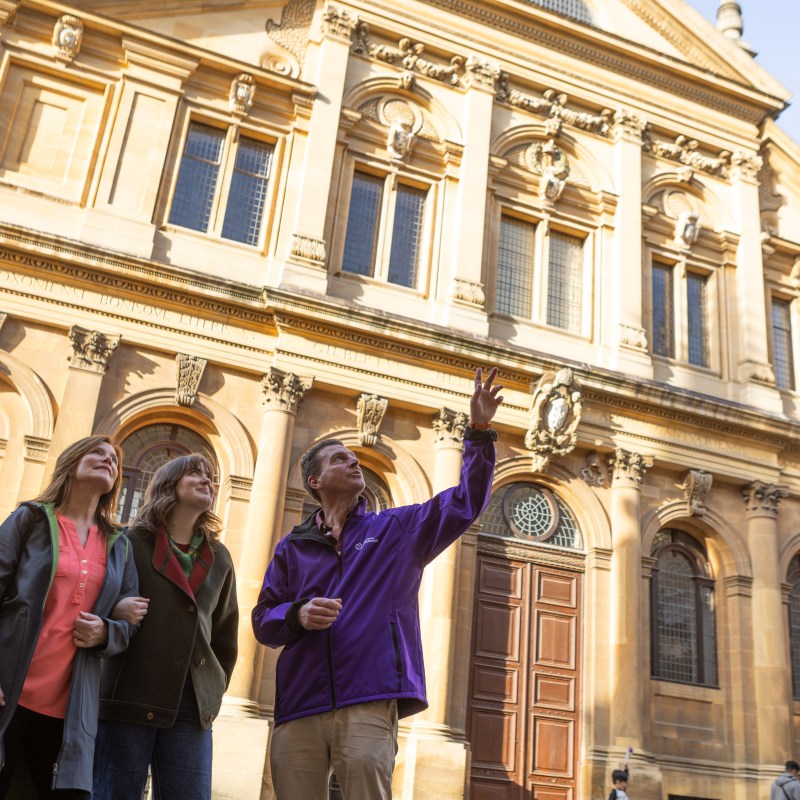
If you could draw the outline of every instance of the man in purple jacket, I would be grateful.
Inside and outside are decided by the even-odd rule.
[[[391,797],[391,781],[397,747],[397,720],[427,708],[418,608],[418,593],[424,567],[473,524],[489,502],[495,461],[495,432],[489,426],[503,398],[493,383],[498,369],[493,368],[484,382],[480,368],[476,370],[460,483],[424,503],[373,513],[366,510],[363,497],[364,482],[357,457],[337,440],[325,440],[311,447],[300,460],[304,485],[321,507],[278,543],[252,617],[256,638],[265,645],[284,648],[278,659],[275,722],[270,754],[273,781],[278,800],[325,800],[331,765],[347,800],[383,800]]]

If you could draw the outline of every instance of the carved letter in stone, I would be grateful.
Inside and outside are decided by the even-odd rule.
[[[598,454],[595,452],[589,454],[586,460],[586,464],[581,470],[581,476],[586,483],[591,486],[601,486],[605,485],[607,474]]]
[[[534,462],[536,471],[544,471],[553,455],[565,455],[574,449],[577,440],[577,430],[582,411],[581,389],[570,368],[563,368],[556,373],[548,372],[543,374],[533,391],[531,414],[531,425],[525,436],[525,446],[534,453]]]
[[[780,501],[789,494],[786,486],[774,484],[768,484],[761,481],[755,481],[742,489],[742,493],[744,497],[748,516],[763,516],[776,518]]]
[[[686,472],[682,483],[677,486],[683,490],[687,503],[687,511],[688,515],[703,516],[705,513],[705,500],[711,488],[713,480],[713,476],[704,470],[694,469]]]
[[[107,336],[97,331],[90,331],[77,325],[70,328],[69,335],[73,349],[70,367],[104,374],[107,368],[109,359],[120,343],[120,336]]]
[[[623,449],[618,449],[608,457],[609,466],[612,470],[612,481],[614,485],[625,485],[638,488],[643,480],[646,469],[652,466],[654,459],[650,456],[644,456],[636,452],[627,451]]]
[[[388,399],[379,396],[362,393],[359,397],[357,405],[357,422],[359,443],[363,446],[374,446],[377,441],[379,428],[388,406]]]
[[[184,406],[190,406],[195,402],[200,382],[208,360],[199,357],[183,354],[176,354],[176,404]]]
[[[280,370],[272,367],[262,378],[261,386],[264,396],[264,405],[266,409],[281,410],[296,414],[304,395],[312,387],[313,378],[300,378],[293,373]]]
[[[255,86],[253,76],[243,73],[232,80],[229,96],[229,106],[231,111],[236,115],[243,116],[247,114],[252,105],[255,92]]]
[[[461,446],[463,442],[465,432],[468,421],[468,417],[466,413],[462,412],[456,412],[446,408],[442,408],[437,415],[434,416],[432,425],[436,435],[436,446],[449,445]]]
[[[84,24],[79,18],[69,15],[63,15],[56,21],[53,32],[52,42],[55,52],[55,56],[58,60],[68,62],[72,61],[79,51],[82,41],[84,30]]]

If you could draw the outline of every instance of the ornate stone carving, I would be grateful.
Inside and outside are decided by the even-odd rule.
[[[758,175],[759,187],[759,204],[761,215],[761,227],[763,232],[771,236],[776,236],[780,235],[778,211],[786,202],[785,196],[778,191],[776,186],[777,180],[775,173],[768,159],[764,158]]]
[[[413,129],[413,122],[408,119],[397,117],[392,121],[387,138],[387,150],[391,160],[396,161],[403,161],[409,154],[412,148],[415,137],[415,133]]]
[[[699,469],[692,469],[687,471],[678,487],[684,491],[684,495],[687,502],[687,513],[691,516],[703,516],[705,513],[705,501],[711,488],[713,480],[712,474],[706,471]]]
[[[731,152],[722,150],[716,157],[703,156],[698,150],[699,146],[698,140],[690,139],[684,135],[678,135],[673,142],[653,139],[646,131],[643,138],[643,150],[652,154],[676,161],[697,170],[721,177],[727,177],[729,167],[731,163]]]
[[[483,308],[485,301],[485,295],[482,283],[456,277],[453,281],[451,289],[451,295],[452,299],[458,301],[481,308]]]
[[[632,326],[620,323],[618,326],[618,339],[620,347],[641,352],[647,352],[647,342],[646,331],[642,328]]]
[[[747,360],[740,363],[738,369],[738,380],[743,383],[753,381],[772,386],[775,384],[775,377],[774,372],[770,364]]]
[[[743,151],[736,151],[730,159],[731,167],[732,165],[731,177],[737,180],[743,178],[748,180],[755,181],[762,166],[763,161],[759,156]]]
[[[354,39],[353,52],[388,63],[401,66],[404,70],[418,73],[430,78],[455,86],[459,84],[460,76],[464,69],[466,59],[457,55],[453,56],[447,66],[435,63],[422,57],[426,45],[405,37],[400,39],[397,47],[377,43],[369,39],[369,25],[361,20],[357,25]]]
[[[651,456],[645,456],[639,453],[617,448],[614,453],[609,455],[608,459],[609,467],[612,471],[612,483],[616,485],[626,485],[638,488],[643,480],[646,469],[652,466],[653,460]]]
[[[252,106],[255,93],[255,85],[253,77],[247,73],[243,73],[232,80],[229,95],[229,105],[231,112],[239,116],[243,116],[247,114]]]
[[[570,172],[569,158],[556,145],[553,138],[543,143],[538,143],[529,148],[526,152],[526,163],[531,171],[541,176],[540,187],[540,195],[543,200],[550,203],[557,201],[563,191]]]
[[[614,112],[613,119],[614,124],[613,131],[613,137],[616,142],[623,137],[629,137],[641,141],[648,126],[647,119],[637,113],[621,108]]]
[[[120,336],[108,336],[97,331],[90,331],[76,325],[70,329],[69,334],[73,349],[70,367],[104,374],[107,368],[109,359],[120,343]]]
[[[303,261],[310,262],[324,269],[326,260],[326,244],[324,240],[298,233],[293,233],[290,246],[290,255]]]
[[[240,476],[230,475],[228,479],[230,495],[231,499],[245,500],[249,500],[252,488],[253,480],[250,478]]]
[[[501,74],[501,70],[500,65],[496,62],[484,59],[475,55],[470,55],[465,64],[467,86],[472,86],[490,91],[494,91],[497,82]]]
[[[312,387],[313,378],[300,378],[292,372],[285,372],[273,367],[262,377],[261,386],[264,396],[264,405],[267,410],[282,410],[296,415],[305,393]]]
[[[379,428],[388,406],[388,399],[372,394],[362,393],[359,397],[357,403],[357,424],[359,445],[371,447],[377,443]]]
[[[51,443],[50,439],[26,435],[24,438],[25,454],[25,459],[31,461],[43,463],[46,462]]]
[[[679,216],[676,222],[675,231],[675,242],[683,249],[689,249],[697,240],[699,236],[701,228],[699,221],[699,215],[693,211],[684,211]]]
[[[582,410],[581,389],[570,368],[562,368],[557,373],[545,371],[533,390],[531,413],[531,423],[525,437],[525,446],[534,453],[534,470],[541,472],[545,470],[553,456],[567,454],[573,450],[577,441],[577,428],[580,421]]]
[[[468,421],[468,415],[464,412],[459,412],[453,411],[447,408],[442,408],[433,418],[432,426],[436,435],[436,442],[437,446],[447,445],[456,446],[461,446],[463,442],[465,432]]]
[[[358,18],[350,14],[346,11],[338,8],[332,4],[328,4],[325,8],[322,15],[323,33],[327,36],[343,42],[350,43],[353,30],[358,26]]]
[[[748,516],[764,516],[776,518],[779,504],[782,498],[788,496],[788,488],[782,485],[765,483],[761,481],[756,481],[744,487],[742,491]]]
[[[605,485],[607,478],[607,472],[606,468],[597,452],[588,454],[585,465],[580,472],[581,476],[587,485],[599,487]]]
[[[604,109],[597,115],[576,111],[566,108],[568,96],[553,89],[546,89],[540,98],[512,88],[507,73],[501,71],[497,78],[496,100],[547,118],[546,126],[548,135],[555,136],[559,134],[564,123],[588,131],[604,136],[609,135],[612,110]]]
[[[283,11],[280,24],[268,19],[266,25],[266,33],[272,40],[294,56],[300,66],[305,59],[309,38],[309,33],[316,4],[315,0],[290,0]],[[285,72],[284,68],[276,71]]]
[[[190,406],[195,402],[200,382],[207,363],[206,359],[200,357],[183,354],[177,354],[175,359],[176,367],[176,389],[175,400],[178,405]]]
[[[62,15],[56,22],[53,30],[52,41],[55,56],[59,61],[71,62],[78,53],[80,49],[84,32],[84,23],[78,18],[71,15]]]

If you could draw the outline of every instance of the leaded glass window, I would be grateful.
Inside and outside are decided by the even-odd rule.
[[[687,278],[688,354],[688,360],[690,364],[705,367],[709,366],[707,316],[707,277],[694,273],[688,273]]]
[[[792,560],[789,571],[788,582],[791,587],[789,601],[789,626],[791,655],[793,695],[794,699],[800,699],[800,556],[795,556]]]
[[[582,328],[583,262],[583,240],[578,237],[557,232],[551,232],[549,239],[549,261],[547,295],[547,323],[573,333],[580,333]]]
[[[653,263],[652,268],[652,345],[654,353],[660,355],[673,358],[675,354],[674,315],[673,300],[674,296],[673,275],[673,267],[665,264]]]
[[[342,261],[342,271],[382,279],[397,285],[414,288],[418,285],[423,242],[427,191],[362,172],[356,171],[353,177]]]
[[[590,8],[584,0],[521,0],[526,4],[539,6],[587,24],[594,25],[595,21],[594,16]]]
[[[531,223],[503,215],[501,219],[499,252],[495,296],[495,310],[499,313],[519,317],[530,318],[531,312],[535,226]]]
[[[784,389],[795,389],[791,321],[791,305],[788,301],[773,299],[772,304],[773,364],[777,387]]]
[[[656,560],[652,578],[652,676],[663,680],[702,685],[717,685],[716,629],[714,584],[704,550],[694,538],[683,532],[668,530],[661,531],[654,544],[653,554]]]
[[[259,239],[268,181],[273,147],[264,143],[240,138],[237,150],[234,169],[227,201],[224,222],[221,235],[225,238],[251,245],[257,244]]]
[[[145,491],[153,475],[159,467],[177,457],[197,452],[206,456],[214,467],[214,483],[218,485],[219,479],[214,452],[206,441],[191,429],[171,424],[157,424],[141,428],[126,438],[121,445],[123,453],[123,475],[116,515],[121,522],[128,523],[135,517],[142,503]]]
[[[513,537],[543,545],[578,549],[582,548],[582,538],[573,514],[560,498],[545,487],[527,483],[520,482],[506,485],[495,491],[489,504],[481,519],[483,532],[501,536]]]

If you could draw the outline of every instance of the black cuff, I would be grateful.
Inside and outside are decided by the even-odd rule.
[[[484,430],[477,430],[468,426],[465,431],[464,439],[468,441],[485,442],[490,440],[495,441],[497,440],[497,431],[491,428]]]
[[[306,630],[300,623],[298,617],[299,611],[302,606],[309,602],[310,598],[304,598],[294,602],[285,613],[285,621],[290,630],[296,634],[301,634],[306,632]]]

